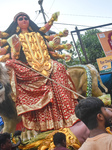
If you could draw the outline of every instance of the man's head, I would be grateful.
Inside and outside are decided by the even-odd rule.
[[[64,147],[66,147],[66,137],[64,133],[58,132],[54,134],[53,138],[54,144],[55,146],[60,145]]]
[[[10,134],[8,133],[2,133],[4,134],[0,134],[0,149],[3,150],[11,150],[12,146],[12,144],[10,138]]]
[[[79,101],[79,104],[76,106],[75,111],[77,117],[86,124],[87,127],[91,130],[97,127],[98,127],[99,122],[100,123],[104,123],[105,128],[106,127],[112,125],[112,113],[108,108],[104,107],[104,103],[98,98],[94,97],[89,97],[91,98],[84,99]]]

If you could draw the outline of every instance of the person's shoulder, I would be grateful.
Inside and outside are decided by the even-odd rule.
[[[112,141],[112,134],[109,134],[105,137],[108,139],[111,141]]]
[[[106,133],[105,133],[101,135],[105,136],[103,137],[110,138],[112,141],[112,134]]]
[[[79,149],[80,150],[87,150],[91,149],[92,150],[92,149],[94,146],[94,142],[93,141],[89,141],[88,139],[88,137],[84,143],[83,143]]]

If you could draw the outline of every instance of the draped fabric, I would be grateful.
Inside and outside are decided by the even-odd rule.
[[[16,105],[18,115],[21,115],[23,124],[27,129],[33,129],[39,131],[45,131],[53,129],[57,129],[71,126],[77,121],[77,117],[75,115],[75,106],[77,103],[77,99],[76,101],[77,96],[72,92],[58,84],[61,84],[70,89],[75,90],[73,85],[69,78],[65,68],[61,63],[52,60],[52,71],[49,77],[53,80],[57,82],[57,83],[54,82],[49,80],[35,72],[21,64],[21,62],[16,60],[11,59],[6,62],[6,66],[8,67],[10,76],[10,80],[15,103]]]

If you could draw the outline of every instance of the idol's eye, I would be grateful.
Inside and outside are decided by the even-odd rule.
[[[3,87],[2,83],[0,81],[0,89],[4,88]]]
[[[24,17],[24,20],[30,20],[26,17]]]
[[[21,17],[17,20],[22,21],[24,19]]]

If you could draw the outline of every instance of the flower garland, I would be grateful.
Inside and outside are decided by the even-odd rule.
[[[90,69],[85,65],[75,65],[71,67],[77,67],[84,68],[86,70],[87,80],[87,86],[86,97],[91,97],[92,95],[92,78]]]

